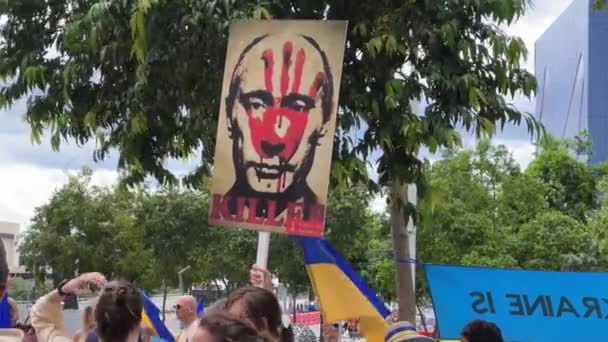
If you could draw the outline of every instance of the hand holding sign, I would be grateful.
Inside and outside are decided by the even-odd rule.
[[[256,264],[251,267],[250,273],[250,281],[253,286],[260,287],[273,292],[272,274],[267,270],[259,265]]]

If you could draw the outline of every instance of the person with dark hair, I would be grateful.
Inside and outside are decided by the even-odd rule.
[[[503,337],[500,329],[495,323],[482,320],[475,320],[465,325],[461,333],[461,337],[463,342],[504,342]]]
[[[196,342],[264,342],[268,340],[261,336],[256,329],[246,322],[221,312],[218,312],[210,314],[206,314],[202,316],[199,322],[198,328],[195,332],[191,341]]]
[[[226,307],[227,298],[220,298],[209,306],[206,309],[203,314],[203,316],[224,312]]]
[[[238,318],[248,321],[262,334],[269,337],[272,342],[294,342],[294,337],[292,329],[283,325],[282,312],[279,303],[275,295],[271,292],[263,288],[250,286],[237,289],[230,294],[226,302],[226,310],[231,314]]]
[[[86,273],[66,282],[62,282],[56,289],[39,299],[31,310],[31,317],[32,325],[36,331],[39,341],[52,342],[65,342],[73,340],[63,334],[62,328],[63,324],[62,303],[64,296],[68,294],[77,294],[81,289],[94,287],[102,289],[95,309],[96,332],[100,341],[107,342],[134,342],[139,340],[143,305],[139,290],[130,283],[125,281],[117,281],[107,282],[104,276],[99,273]]]
[[[250,281],[253,286],[262,288],[272,292],[274,288],[272,280],[275,277],[264,267],[256,264],[252,266],[250,273]],[[316,335],[310,327],[300,324],[294,323],[285,325],[289,328],[284,328],[292,331],[294,342],[301,342],[316,341],[317,339]],[[289,318],[285,315],[282,315],[282,322],[289,322]]]
[[[140,334],[140,324],[142,317],[143,303],[140,292],[134,285],[129,282],[120,280],[110,282],[104,286],[99,297],[95,310],[95,319],[97,323],[97,332],[100,339],[105,342],[138,341]]]

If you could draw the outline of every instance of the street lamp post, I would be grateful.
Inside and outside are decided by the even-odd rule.
[[[183,270],[178,271],[179,287],[182,291],[183,294],[187,293],[184,287],[183,277],[183,273],[190,269],[191,267],[192,266],[188,266],[182,269]]]

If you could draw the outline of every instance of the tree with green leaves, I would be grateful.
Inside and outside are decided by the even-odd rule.
[[[386,278],[378,272],[394,276],[394,266],[390,259],[390,246],[389,231],[383,215],[373,212],[370,208],[371,197],[364,187],[358,186],[330,193],[327,214],[326,232],[325,237],[338,252],[343,256],[373,285],[378,284],[382,287],[372,287],[382,293],[394,294],[393,282],[387,288]],[[292,237],[281,235],[274,235],[271,240],[270,249],[269,267],[287,287],[299,293],[310,287],[310,281],[308,277],[300,246]],[[386,262],[390,263],[391,267],[386,268]]]
[[[197,241],[197,246],[194,247],[192,258],[193,262],[192,266],[193,268],[192,273],[196,275],[199,281],[208,283],[216,287],[219,292],[223,292],[222,287],[226,291],[230,291],[238,287],[249,283],[249,271],[256,258],[257,235],[256,232],[248,230],[227,229],[219,228],[210,228],[208,237],[206,241]],[[204,219],[206,222],[206,215]]]
[[[210,236],[208,223],[206,219],[208,210],[208,195],[195,190],[181,190],[173,188],[165,188],[158,191],[141,191],[137,193],[138,197],[133,212],[135,219],[135,224],[142,229],[143,233],[141,241],[145,248],[151,252],[151,258],[147,261],[154,266],[162,285],[163,295],[162,308],[164,312],[168,287],[177,285],[177,272],[190,265],[193,260],[193,251],[199,248],[206,248]]]
[[[586,221],[586,216],[589,210],[594,209],[597,205],[597,181],[594,175],[594,170],[585,163],[577,160],[572,155],[573,151],[568,148],[568,141],[555,144],[549,142],[543,146],[541,152],[531,163],[525,172],[546,185],[546,201],[551,208],[567,214],[581,221]]]
[[[506,212],[501,212],[503,206],[518,205],[519,200],[526,203],[521,206],[526,206],[528,202],[527,194],[517,187],[507,187],[507,183],[515,183],[522,175],[518,166],[504,146],[494,146],[485,140],[480,140],[474,149],[452,150],[444,154],[444,158],[434,163],[430,168],[430,184],[438,194],[440,200],[429,219],[422,222],[418,229],[417,235],[420,246],[418,258],[425,262],[452,264],[473,264],[489,266],[508,266],[514,264],[514,260],[508,258],[508,238],[509,232],[501,220],[509,221],[513,218]]]
[[[562,213],[554,211],[547,211],[537,216],[536,218],[525,224],[519,229],[515,252],[520,266],[525,269],[554,270],[565,270],[566,261],[568,256],[576,255],[581,252],[590,250],[592,241],[585,225],[574,218]]]
[[[147,285],[146,280],[150,269],[147,262],[149,255],[141,243],[141,238],[138,234],[138,229],[131,215],[132,196],[116,188],[104,188],[91,185],[92,172],[86,168],[81,174],[69,177],[68,183],[53,194],[49,202],[37,208],[30,227],[25,231],[19,250],[25,265],[37,278],[43,280],[49,270],[56,274],[58,279],[64,279],[79,273],[95,271],[102,272],[110,277],[123,277]]]
[[[547,136],[535,158],[523,173],[503,146],[492,146],[486,141],[479,141],[475,149],[449,150],[430,167],[430,182],[441,201],[419,228],[418,237],[421,247],[418,257],[425,262],[551,270],[575,270],[579,271],[602,270],[608,263],[605,254],[608,238],[605,232],[606,215],[606,203],[597,199],[606,186],[605,165],[590,165],[576,160],[577,151],[584,151],[589,146],[583,134],[574,139],[557,139]]]
[[[517,19],[527,10],[528,0],[496,1],[431,1],[385,2],[330,0],[286,1],[249,1],[129,0],[88,2],[79,0],[49,2],[0,2],[0,13],[6,20],[0,31],[0,79],[9,81],[0,87],[0,105],[8,106],[21,97],[30,97],[25,117],[32,127],[32,136],[36,142],[47,132],[56,149],[64,139],[81,143],[96,140],[96,158],[104,159],[113,148],[119,151],[119,167],[126,172],[125,183],[136,183],[151,174],[165,184],[177,181],[164,162],[168,158],[185,158],[201,150],[201,166],[183,180],[196,185],[211,166],[221,84],[219,71],[223,63],[229,21],[240,18],[275,19],[337,19],[349,21],[331,177],[333,186],[367,180],[366,160],[379,150],[377,182],[368,182],[373,189],[386,187],[391,209],[393,246],[396,260],[408,259],[408,235],[405,228],[410,218],[417,219],[416,206],[405,190],[408,184],[416,184],[423,204],[430,198],[423,171],[425,162],[418,154],[423,147],[433,151],[461,144],[457,126],[482,136],[490,136],[506,124],[525,121],[532,132],[538,129],[535,121],[510,104],[508,98],[520,93],[529,96],[535,88],[535,79],[519,63],[527,55],[523,40],[508,35],[499,28]],[[401,319],[414,320],[415,312],[410,267],[397,262],[397,280]],[[423,113],[416,112],[410,103],[423,100],[427,105]],[[356,140],[349,134],[355,128],[362,134]]]

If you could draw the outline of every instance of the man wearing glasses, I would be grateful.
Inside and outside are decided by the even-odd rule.
[[[197,324],[197,313],[196,309],[197,305],[196,299],[192,296],[182,296],[176,299],[176,303],[173,308],[175,309],[177,319],[179,320],[183,328],[182,332],[179,333],[176,338],[176,342],[183,342],[192,341],[192,335],[196,332]]]

